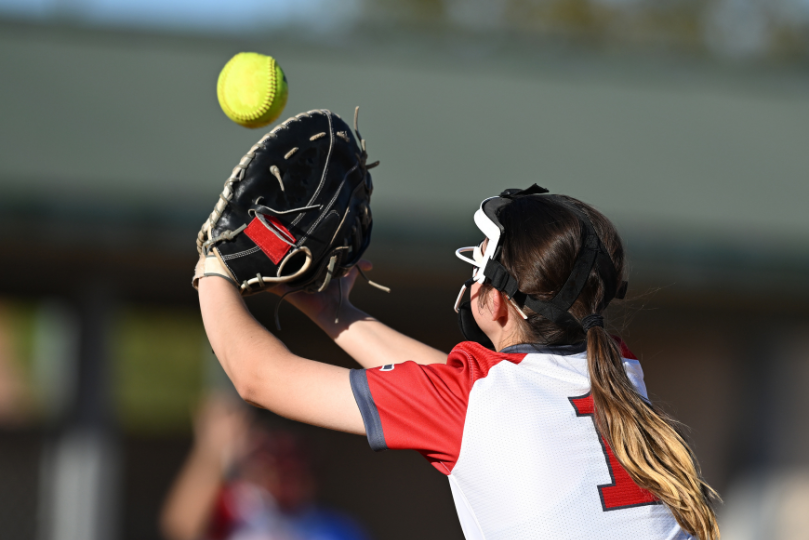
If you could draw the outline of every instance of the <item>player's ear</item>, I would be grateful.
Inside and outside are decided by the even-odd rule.
[[[488,291],[488,294],[487,302],[489,305],[492,320],[500,321],[504,324],[508,317],[508,301],[503,292],[492,289]]]

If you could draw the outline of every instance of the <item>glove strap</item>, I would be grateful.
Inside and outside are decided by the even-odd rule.
[[[220,260],[215,251],[212,251],[206,256],[201,257],[195,269],[194,275],[192,279],[192,286],[196,289],[198,289],[199,280],[204,277],[215,276],[223,278],[230,282],[238,288],[239,287],[230,271],[224,263]]]

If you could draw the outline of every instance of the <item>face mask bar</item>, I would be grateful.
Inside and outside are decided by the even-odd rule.
[[[462,304],[464,295],[467,289],[474,283],[474,279],[469,279],[463,284],[457,297],[454,305],[454,309],[455,313],[459,313],[460,308]]]
[[[467,340],[476,342],[489,349],[495,349],[492,342],[475,321],[471,306],[471,298],[467,301],[463,301],[464,294],[469,287],[475,282],[474,278],[470,278],[463,285],[455,303],[455,312],[458,313],[459,328],[462,334]]]
[[[565,206],[577,216],[584,227],[584,240],[570,275],[558,293],[548,303],[538,300],[520,291],[516,280],[498,260],[501,252],[501,240],[505,231],[498,217],[500,210],[517,198],[547,194],[548,190],[535,184],[525,190],[513,189],[505,190],[500,196],[486,199],[475,214],[475,222],[489,240],[484,253],[473,247],[456,249],[456,257],[474,265],[473,278],[464,284],[455,302],[455,312],[459,313],[462,331],[467,339],[480,342],[471,335],[483,334],[474,322],[475,329],[471,329],[464,311],[468,304],[461,301],[465,292],[474,282],[485,283],[488,279],[494,289],[504,293],[525,319],[527,319],[521,308],[525,306],[562,327],[581,328],[581,324],[568,311],[580,294],[594,265],[601,259],[602,264],[613,270],[612,274],[617,280],[617,273],[610,257],[587,216],[575,206],[555,195],[547,195]],[[605,296],[599,311],[603,310],[612,298],[624,298],[628,282],[616,284],[614,294]],[[473,251],[473,260],[461,253]],[[471,316],[471,308],[467,315]]]
[[[476,282],[476,275],[480,272],[480,268],[478,266],[473,272],[473,278],[468,280],[463,284],[454,304],[454,311],[458,313],[463,301],[463,297],[467,289],[471,287]],[[508,298],[509,301],[523,319],[528,319],[528,316],[523,311],[513,298]],[[456,255],[463,250],[475,249],[473,246],[468,248],[461,248],[456,251]],[[465,257],[459,256],[462,260],[472,263],[473,261]]]
[[[459,248],[454,252],[457,258],[474,266],[473,273],[473,279],[477,281],[477,276],[480,270],[485,264],[484,256],[480,245],[476,246],[471,246]],[[473,254],[472,259],[462,254],[472,252]]]

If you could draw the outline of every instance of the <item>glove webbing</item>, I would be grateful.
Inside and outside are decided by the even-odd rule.
[[[206,239],[217,224],[228,204],[232,204],[233,190],[233,185],[244,178],[245,171],[255,156],[255,152],[279,131],[287,127],[291,123],[316,111],[314,110],[306,113],[302,113],[288,119],[263,136],[257,143],[252,146],[246,155],[242,157],[238,165],[233,169],[231,174],[225,182],[224,188],[214,209],[199,231],[197,241],[197,248],[200,255],[204,254]],[[291,157],[298,148],[294,148],[285,154],[285,159]],[[279,179],[283,191],[283,182]],[[234,236],[239,233],[233,232]]]

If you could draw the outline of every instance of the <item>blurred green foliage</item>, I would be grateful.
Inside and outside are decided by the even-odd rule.
[[[190,309],[157,307],[125,307],[116,314],[110,350],[112,395],[118,423],[126,432],[157,433],[172,431],[184,432],[190,429],[192,411],[211,376],[211,368],[207,361],[213,361],[198,311]],[[17,380],[1,387],[14,389],[14,421],[40,424],[46,421],[46,389],[37,373],[38,340],[48,340],[49,336],[42,336],[43,304],[31,302],[1,302],[0,307],[0,359],[6,368],[2,373]]]
[[[809,58],[809,1],[805,0],[364,0],[364,16],[372,20],[475,31],[498,31],[508,33],[540,34],[585,43],[590,46],[611,47],[624,45],[673,49],[743,58]]]
[[[33,359],[34,339],[37,312],[35,303],[9,302],[0,302],[0,362],[4,363],[3,375],[7,377],[17,377],[17,381],[4,381],[3,388],[8,391],[15,389],[19,392],[12,397],[5,397],[0,400],[15,399],[19,402],[12,406],[17,411],[13,414],[23,420],[38,417],[41,411],[42,400],[35,382]]]
[[[192,409],[200,397],[205,377],[205,363],[207,342],[199,313],[189,309],[165,308],[130,308],[121,313],[114,342],[115,382],[115,394],[120,420],[124,429],[131,432],[160,432],[189,429]]]

